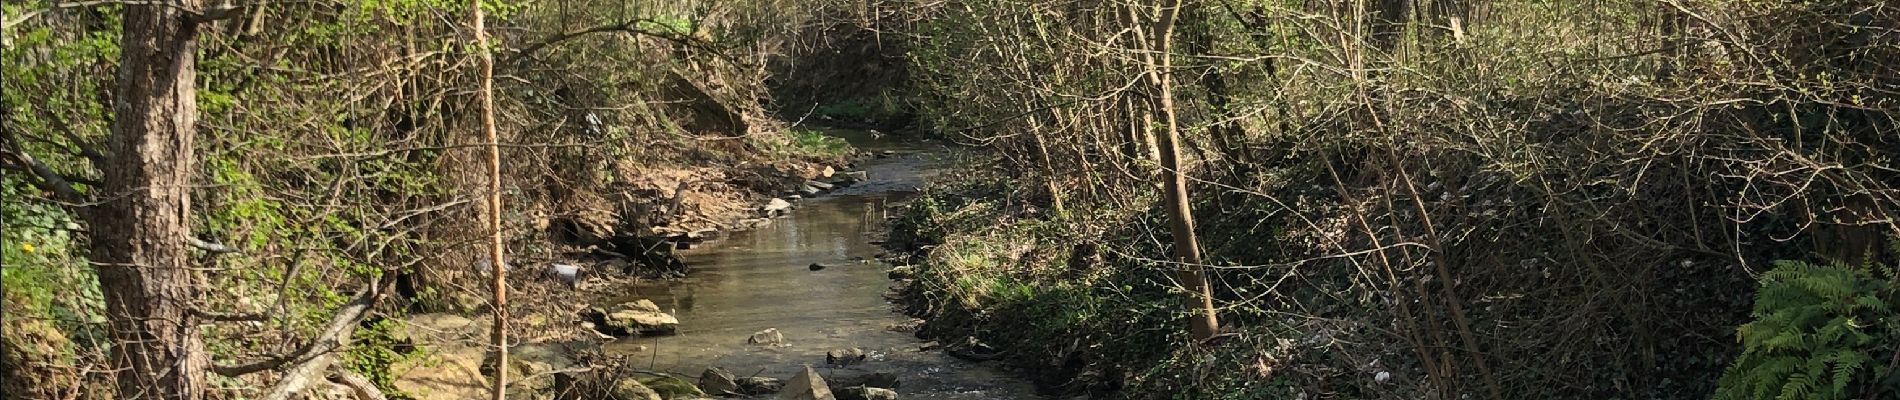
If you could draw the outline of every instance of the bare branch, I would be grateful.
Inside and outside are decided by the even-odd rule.
[[[258,372],[277,369],[291,364],[290,371],[302,374],[313,374],[324,369],[314,367],[320,364],[327,368],[331,353],[347,346],[355,329],[370,310],[382,298],[383,287],[394,282],[392,273],[385,272],[380,279],[366,284],[352,300],[339,309],[316,338],[293,353],[241,365],[218,365],[211,368],[212,372],[229,377],[236,377]],[[277,393],[281,390],[300,390],[308,381],[293,382],[290,374],[272,393]]]
[[[574,38],[596,33],[621,32],[653,37],[701,50],[706,50],[716,57],[725,58],[720,52],[714,50],[709,44],[691,37],[680,32],[662,32],[644,29],[638,26],[642,23],[655,23],[649,19],[638,19],[603,25],[556,34],[537,42],[528,45],[520,49],[513,55],[506,59],[502,63],[514,63],[548,46]]]
[[[246,313],[242,314],[217,312],[198,309],[192,309],[191,312],[202,318],[209,320],[223,322],[236,322],[265,321],[270,319],[270,315],[263,313]]]
[[[240,253],[241,251],[235,248],[219,243],[205,241],[195,237],[186,236],[187,244],[195,248],[219,255],[233,253]]]
[[[31,155],[22,149],[14,148],[3,152],[10,155],[18,162],[19,166],[26,169],[39,179],[32,182],[35,186],[47,191],[53,192],[60,201],[71,203],[84,203],[87,197],[78,191],[71,181]]]

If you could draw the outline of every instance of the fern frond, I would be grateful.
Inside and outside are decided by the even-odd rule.
[[[1900,338],[1900,316],[1893,315],[1890,303],[1883,300],[1882,291],[1897,283],[1878,280],[1865,269],[1785,261],[1776,263],[1777,268],[1763,275],[1751,314],[1755,319],[1737,328],[1738,341],[1743,345],[1743,352],[1724,372],[1715,394],[1717,399],[1835,399],[1848,398],[1857,374],[1874,358],[1868,354],[1882,354],[1884,346]]]

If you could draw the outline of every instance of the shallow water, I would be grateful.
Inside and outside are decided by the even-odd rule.
[[[894,283],[886,277],[889,266],[874,258],[882,249],[868,242],[881,237],[888,206],[934,174],[935,156],[944,152],[843,135],[867,151],[898,150],[906,153],[867,162],[860,169],[870,172],[868,181],[800,202],[793,214],[751,231],[733,232],[728,237],[680,252],[693,272],[683,280],[631,287],[628,298],[649,298],[681,320],[677,335],[651,338],[630,338],[607,345],[608,352],[635,355],[654,369],[695,377],[708,366],[720,366],[738,375],[789,378],[809,363],[826,376],[845,376],[877,371],[896,373],[902,384],[896,390],[903,399],[1037,399],[1030,385],[990,366],[955,359],[936,351],[920,351],[922,342],[909,333],[891,331],[889,327],[910,322],[883,297]],[[831,349],[858,347],[869,353],[868,362],[835,371],[825,367],[825,353]],[[746,344],[749,335],[773,327],[785,336],[784,346],[770,347]],[[829,266],[821,271],[810,271],[812,262]]]

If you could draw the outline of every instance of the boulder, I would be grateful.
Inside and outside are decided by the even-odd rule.
[[[405,357],[389,366],[394,388],[403,392],[416,394],[417,400],[459,400],[484,397],[487,390],[487,380],[482,374],[485,349],[475,343],[487,343],[490,320],[475,321],[463,316],[448,314],[415,314],[407,318],[405,323],[395,325],[402,327],[397,343],[407,342],[428,349],[417,357]]]
[[[668,374],[666,375],[651,375],[638,378],[640,383],[658,393],[665,399],[678,399],[703,396],[707,394],[693,383],[679,377]]]
[[[603,319],[606,328],[628,334],[653,335],[670,335],[676,331],[676,327],[679,322],[675,317],[662,311],[656,304],[649,300],[643,299],[624,303],[604,312]],[[612,334],[617,332],[606,332]]]
[[[803,370],[787,382],[783,390],[779,392],[776,398],[782,400],[837,400],[824,380],[810,365],[806,365]]]
[[[828,178],[833,176],[837,172],[834,168],[830,166],[826,166],[818,172],[817,177],[820,178]]]
[[[854,183],[866,181],[868,180],[868,171],[849,171],[838,174],[834,181],[834,182],[847,183]]]
[[[837,400],[896,400],[897,396],[896,392],[888,389],[860,386],[853,386],[840,389],[834,393]]]
[[[895,400],[898,398],[897,394],[894,390],[881,388],[870,387],[865,388],[866,400]]]
[[[812,185],[807,184],[800,187],[799,192],[805,195],[816,195],[823,191]]]
[[[784,340],[783,334],[774,328],[769,328],[751,335],[748,339],[748,343],[757,345],[774,346],[781,345]]]
[[[820,181],[806,181],[805,185],[816,188],[820,190],[830,190],[836,187],[832,184]]]
[[[625,258],[637,262],[639,266],[648,268],[648,272],[684,272],[688,268],[673,252],[675,245],[670,237],[650,237],[628,234],[617,234],[610,238],[602,245],[595,248],[600,255],[618,258]],[[638,271],[628,270],[622,272],[631,273]]]
[[[721,395],[738,394],[742,393],[734,375],[718,367],[712,367],[704,371],[699,379],[699,386],[702,391],[708,394],[717,395]]]
[[[843,367],[861,363],[867,359],[866,354],[861,348],[847,348],[828,351],[826,357],[826,364],[832,366]]]
[[[509,364],[511,381],[510,385],[528,392],[536,393],[549,391],[558,387],[557,372],[585,370],[587,366],[574,360],[572,355],[585,349],[586,344],[576,342],[572,343],[529,343],[517,345],[510,348]],[[482,357],[480,372],[485,376],[493,376],[495,372],[496,353],[488,350]]]
[[[887,275],[889,279],[896,280],[910,279],[915,276],[915,267],[909,266],[898,266],[892,268]]]
[[[784,386],[784,383],[779,379],[767,377],[758,377],[749,377],[739,378],[736,382],[739,388],[739,393],[747,395],[761,395],[775,393],[779,392]]]
[[[622,378],[614,383],[610,388],[607,398],[613,400],[664,400],[664,398],[656,391],[646,386],[636,379],[630,378]]]

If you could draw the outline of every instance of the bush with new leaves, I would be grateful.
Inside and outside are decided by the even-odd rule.
[[[1894,375],[1887,361],[1893,357],[1895,339],[1900,341],[1900,321],[1892,307],[1897,284],[1894,268],[1857,268],[1842,266],[1823,266],[1785,260],[1764,276],[1752,312],[1754,320],[1740,327],[1737,332],[1745,350],[1725,372],[1718,385],[1715,399],[1814,399],[1889,398],[1900,393],[1890,376]]]

